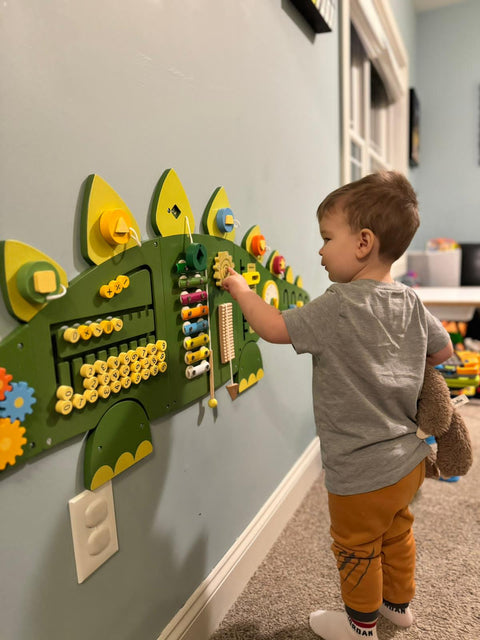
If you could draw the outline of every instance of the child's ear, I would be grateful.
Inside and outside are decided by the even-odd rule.
[[[373,248],[375,240],[375,236],[373,232],[367,228],[363,228],[359,233],[357,247],[357,257],[361,259],[369,256]]]

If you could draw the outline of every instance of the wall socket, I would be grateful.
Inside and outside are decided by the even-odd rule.
[[[69,506],[76,566],[78,583],[80,584],[118,550],[118,542],[114,507],[112,481],[110,481],[93,491],[86,490],[69,501]]]

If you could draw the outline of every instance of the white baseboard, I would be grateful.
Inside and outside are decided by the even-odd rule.
[[[321,464],[318,438],[315,438],[292,468],[249,525],[221,560],[191,596],[183,607],[163,630],[158,640],[208,640],[238,597],[307,493],[313,483],[321,474]]]

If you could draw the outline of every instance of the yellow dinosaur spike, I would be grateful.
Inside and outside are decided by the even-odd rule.
[[[67,275],[61,266],[44,253],[24,243],[13,240],[7,240],[0,243],[0,286],[7,308],[12,316],[21,321],[28,322],[48,303],[47,296],[60,291],[61,285],[68,287]]]
[[[172,169],[168,169],[162,175],[155,189],[152,204],[150,216],[152,226],[156,234],[163,236],[182,235],[190,232],[193,233],[195,222],[192,210],[185,190],[176,172]]]
[[[126,204],[110,185],[105,182],[100,176],[94,174],[89,176],[86,183],[83,200],[81,222],[81,249],[83,257],[92,264],[100,264],[120,253],[137,245],[135,235],[140,238],[140,229],[135,219]]]

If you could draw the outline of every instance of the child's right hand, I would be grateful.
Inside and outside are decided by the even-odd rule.
[[[228,267],[229,274],[223,281],[222,285],[224,290],[228,291],[233,298],[237,300],[239,295],[243,292],[250,292],[251,290],[248,284],[242,275],[241,275],[232,268]]]

